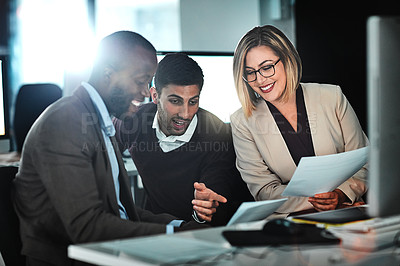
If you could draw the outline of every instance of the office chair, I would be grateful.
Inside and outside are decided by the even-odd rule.
[[[12,183],[15,176],[19,168],[11,166],[6,167],[0,167],[0,233],[0,251],[6,266],[21,265],[25,265],[25,256],[20,254],[22,245],[20,237],[19,228],[19,221],[17,216],[14,210],[11,196],[12,188]]]
[[[18,93],[15,105],[15,111],[13,123],[14,137],[15,142],[17,151],[21,153],[22,148],[25,138],[33,123],[48,106],[57,100],[62,97],[62,91],[60,87],[54,84],[46,83],[41,84],[28,84],[21,86],[21,87]]]

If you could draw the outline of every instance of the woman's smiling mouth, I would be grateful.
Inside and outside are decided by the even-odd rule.
[[[275,82],[270,84],[269,84],[264,87],[260,87],[261,92],[266,93],[270,93],[268,92],[272,91],[273,88],[275,84]]]

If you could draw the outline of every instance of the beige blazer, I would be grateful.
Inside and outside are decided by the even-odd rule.
[[[285,142],[265,101],[259,101],[251,117],[246,120],[242,109],[237,110],[231,117],[233,140],[237,157],[236,165],[243,179],[248,185],[250,191],[256,200],[282,199],[281,194],[290,180],[296,168]],[[306,108],[316,156],[339,153],[357,149],[368,145],[368,140],[361,127],[353,109],[342,92],[339,86],[310,83],[302,84]],[[358,201],[367,189],[365,181],[368,170],[366,165],[352,177],[337,188],[343,191],[352,202]],[[286,215],[290,213],[313,208],[306,197],[289,197],[287,202],[278,209],[276,214]]]

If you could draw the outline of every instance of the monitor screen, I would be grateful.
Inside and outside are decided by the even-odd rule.
[[[382,217],[396,214],[400,214],[400,195],[399,191],[400,185],[400,93],[400,17],[389,17],[373,16],[368,19],[367,26],[367,58],[368,110],[368,133],[370,141],[369,174],[370,187],[368,193],[368,202],[370,215],[376,217]]]
[[[6,71],[7,65],[7,57],[5,56],[0,56],[0,139],[3,138],[7,138],[8,136],[8,113],[7,96],[7,75]]]
[[[232,114],[241,107],[234,84],[233,75],[233,53],[191,52],[183,52],[196,61],[202,69],[204,77],[204,84],[201,92],[199,105],[200,107],[209,111],[218,117],[223,121],[227,123],[230,122],[230,115]],[[158,61],[159,61],[169,52],[158,52]]]

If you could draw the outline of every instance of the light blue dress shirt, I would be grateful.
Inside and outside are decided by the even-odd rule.
[[[108,111],[103,100],[96,90],[87,82],[82,82],[82,86],[86,89],[97,111],[99,119],[101,126],[103,136],[107,151],[111,166],[113,179],[116,192],[117,201],[119,206],[120,217],[124,219],[129,219],[125,209],[120,200],[120,187],[118,178],[119,174],[119,170],[117,158],[110,137],[115,135],[115,129]],[[178,227],[185,221],[181,220],[172,220],[166,227],[166,233],[171,235],[174,231],[173,227]]]
[[[113,179],[116,193],[117,200],[119,207],[120,216],[124,219],[129,219],[125,209],[120,200],[120,186],[118,178],[119,174],[119,170],[117,158],[110,138],[115,135],[115,129],[108,111],[103,100],[96,90],[89,84],[85,82],[82,82],[82,86],[86,89],[97,111],[97,112],[101,126],[103,136],[107,151],[111,166]]]

